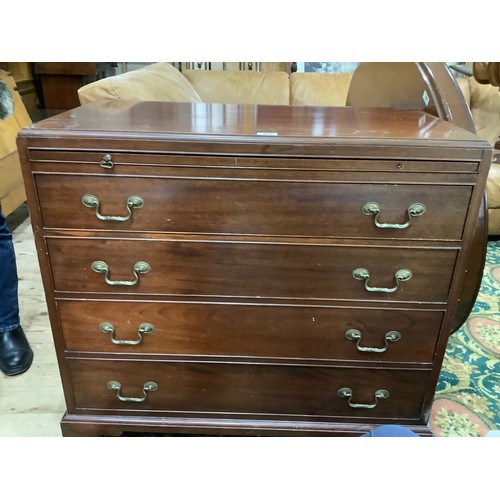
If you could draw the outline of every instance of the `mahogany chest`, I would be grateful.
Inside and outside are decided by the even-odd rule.
[[[31,216],[67,406],[61,423],[63,435],[117,435],[125,432],[264,435],[358,435],[383,423],[397,423],[427,435],[429,412],[457,305],[484,189],[492,148],[474,135],[426,113],[379,108],[263,106],[112,101],[77,108],[24,129],[17,138]]]

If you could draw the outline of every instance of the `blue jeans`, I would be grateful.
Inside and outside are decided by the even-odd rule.
[[[20,326],[18,295],[18,279],[15,254],[12,239],[12,235],[1,212],[0,213],[0,333],[8,332]]]

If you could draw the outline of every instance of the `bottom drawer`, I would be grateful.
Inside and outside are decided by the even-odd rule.
[[[383,368],[368,369],[327,367],[162,361],[124,361],[69,358],[68,362],[74,392],[75,410],[98,411],[154,412],[177,413],[226,415],[272,416],[390,418],[419,419],[430,371],[415,369],[400,370]],[[351,398],[345,390],[342,397],[337,392],[345,387],[352,391]],[[157,384],[144,390],[148,381]]]

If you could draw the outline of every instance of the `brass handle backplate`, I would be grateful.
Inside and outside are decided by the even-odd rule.
[[[361,352],[378,353],[382,353],[387,351],[390,342],[398,342],[401,338],[401,333],[396,331],[390,331],[385,334],[385,345],[383,348],[365,347],[360,345],[362,339],[362,335],[360,331],[356,329],[351,329],[345,332],[345,337],[349,340],[356,342],[356,346],[357,350]]]
[[[402,223],[383,223],[379,221],[379,217],[381,209],[379,204],[375,202],[367,202],[362,208],[362,214],[369,216],[374,216],[374,223],[378,228],[399,229],[404,229],[410,226],[412,218],[421,216],[425,213],[426,209],[425,205],[421,203],[414,203],[409,206],[407,210],[407,218],[406,222]]]
[[[390,288],[373,287],[369,285],[370,275],[369,271],[364,268],[357,268],[352,272],[353,277],[357,280],[364,281],[365,289],[369,292],[378,292],[391,293],[396,292],[399,288],[401,282],[407,281],[411,279],[413,275],[411,271],[406,269],[398,270],[395,274],[396,285],[394,287]]]
[[[86,207],[95,209],[95,215],[99,220],[120,222],[127,221],[131,218],[132,214],[132,209],[138,209],[144,207],[144,200],[140,196],[136,195],[129,196],[126,203],[127,215],[125,216],[103,215],[100,212],[100,201],[96,195],[90,194],[85,194],[81,199],[82,204]]]
[[[104,168],[110,169],[114,167],[114,164],[112,160],[112,156],[109,154],[104,154],[102,159],[100,162],[100,166]]]
[[[105,275],[104,278],[106,283],[113,286],[132,286],[137,284],[139,280],[139,274],[146,274],[151,270],[151,266],[146,262],[139,261],[135,263],[133,269],[134,279],[129,281],[118,281],[109,279],[109,267],[107,263],[103,261],[94,261],[91,265],[92,270],[97,273],[101,273]]]
[[[113,324],[107,322],[103,322],[99,324],[100,331],[110,336],[111,343],[118,345],[124,345],[133,346],[138,345],[142,343],[144,334],[150,334],[154,332],[155,328],[152,324],[146,323],[141,324],[138,329],[137,332],[138,339],[134,340],[120,340],[115,338],[115,328]]]
[[[382,389],[376,391],[374,395],[375,399],[374,403],[367,404],[359,403],[352,403],[353,391],[349,388],[342,388],[338,390],[337,394],[339,397],[348,399],[348,405],[352,408],[368,409],[372,409],[376,408],[381,400],[387,399],[390,395],[389,391]]]
[[[107,381],[107,388],[112,391],[116,391],[117,393],[116,395],[119,400],[123,402],[141,403],[147,400],[148,392],[152,392],[158,390],[158,384],[155,382],[148,382],[144,383],[143,388],[144,397],[127,397],[121,395],[121,384],[116,381]]]

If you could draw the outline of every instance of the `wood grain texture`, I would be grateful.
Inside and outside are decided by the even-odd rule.
[[[254,143],[264,143],[272,147],[274,143],[295,141],[299,143],[326,142],[332,139],[339,143],[373,140],[380,143],[380,139],[405,141],[413,145],[422,145],[423,141],[442,141],[448,143],[459,141],[479,142],[477,136],[440,119],[423,112],[390,108],[312,107],[305,106],[253,105],[191,103],[106,101],[77,108],[34,124],[26,134],[34,134],[41,130],[46,135],[68,137],[77,129],[81,136],[104,135],[116,138],[126,133],[130,138],[148,138],[160,133],[165,139],[188,139],[192,142],[210,142],[214,136],[221,138],[212,145],[223,149],[225,141],[245,140]]]
[[[326,368],[301,366],[284,366],[253,364],[230,364],[196,363],[87,360],[70,358],[68,362],[73,381],[76,410],[83,411],[121,410],[127,413],[152,411],[190,415],[208,413],[218,416],[232,414],[244,416],[280,416],[293,415],[308,419],[333,418],[337,416],[356,418],[385,417],[396,415],[400,418],[418,420],[429,371],[421,370],[412,371],[383,369]],[[158,390],[149,393],[144,403],[122,402],[116,396],[116,392],[106,388],[109,380],[121,382],[122,390],[121,395],[125,397],[143,397],[143,384],[151,380],[158,384]],[[347,400],[338,396],[336,391],[346,386],[353,390],[353,404],[374,404],[374,392],[383,388],[390,392],[388,399],[380,402],[375,408],[351,408]]]
[[[60,175],[56,177],[41,175],[36,179],[45,228],[170,232],[179,233],[244,234],[284,236],[381,238],[395,239],[460,240],[471,194],[471,186],[445,186],[429,184],[376,184],[297,181],[293,180],[271,181],[257,177],[241,180],[210,178],[205,179],[101,176],[92,178],[76,175]],[[407,212],[412,202],[425,205],[425,214],[411,220],[409,227],[403,229],[377,228],[373,217],[362,214],[362,208],[368,201],[380,204],[380,223],[405,224],[408,220]],[[103,216],[127,216],[127,199],[135,194],[145,200],[142,208],[132,209],[132,215],[127,222],[103,221],[96,216],[96,208],[85,207],[81,199],[89,193],[99,200],[98,213]]]
[[[265,297],[269,298],[347,300],[390,302],[446,303],[458,252],[452,249],[435,249],[353,246],[339,244],[323,245],[302,244],[229,242],[155,241],[92,238],[49,238],[48,250],[52,266],[55,290],[90,293],[102,292],[138,295],[145,294],[227,297]],[[367,268],[371,275],[369,286],[392,289],[396,286],[395,273],[402,269],[408,269],[414,274],[410,281],[404,282],[393,292],[367,292],[363,283],[352,276],[356,268]],[[103,274],[95,272],[90,266],[97,261],[105,261],[109,267],[109,279],[113,281],[134,281],[133,269],[136,262],[146,262],[152,267],[150,272],[139,276],[138,283],[132,286],[106,284]]]
[[[432,363],[437,337],[443,313],[439,311],[380,309],[275,305],[207,303],[192,302],[124,301],[111,301],[87,300],[58,300],[58,309],[67,350],[91,353],[115,353],[121,355],[159,355],[192,359],[210,357],[218,358],[235,357],[254,359],[259,358],[272,358],[276,362],[291,363],[306,359],[310,361],[343,360]],[[385,353],[358,351],[355,342],[349,341],[344,334],[350,329],[358,329],[362,334],[361,346],[384,348],[386,332],[395,330],[401,332],[401,341],[390,343]],[[143,342],[134,346],[114,344],[100,328],[101,322],[110,322],[115,328],[115,341],[138,340],[138,327],[146,321],[155,326],[154,332],[143,336]]]

